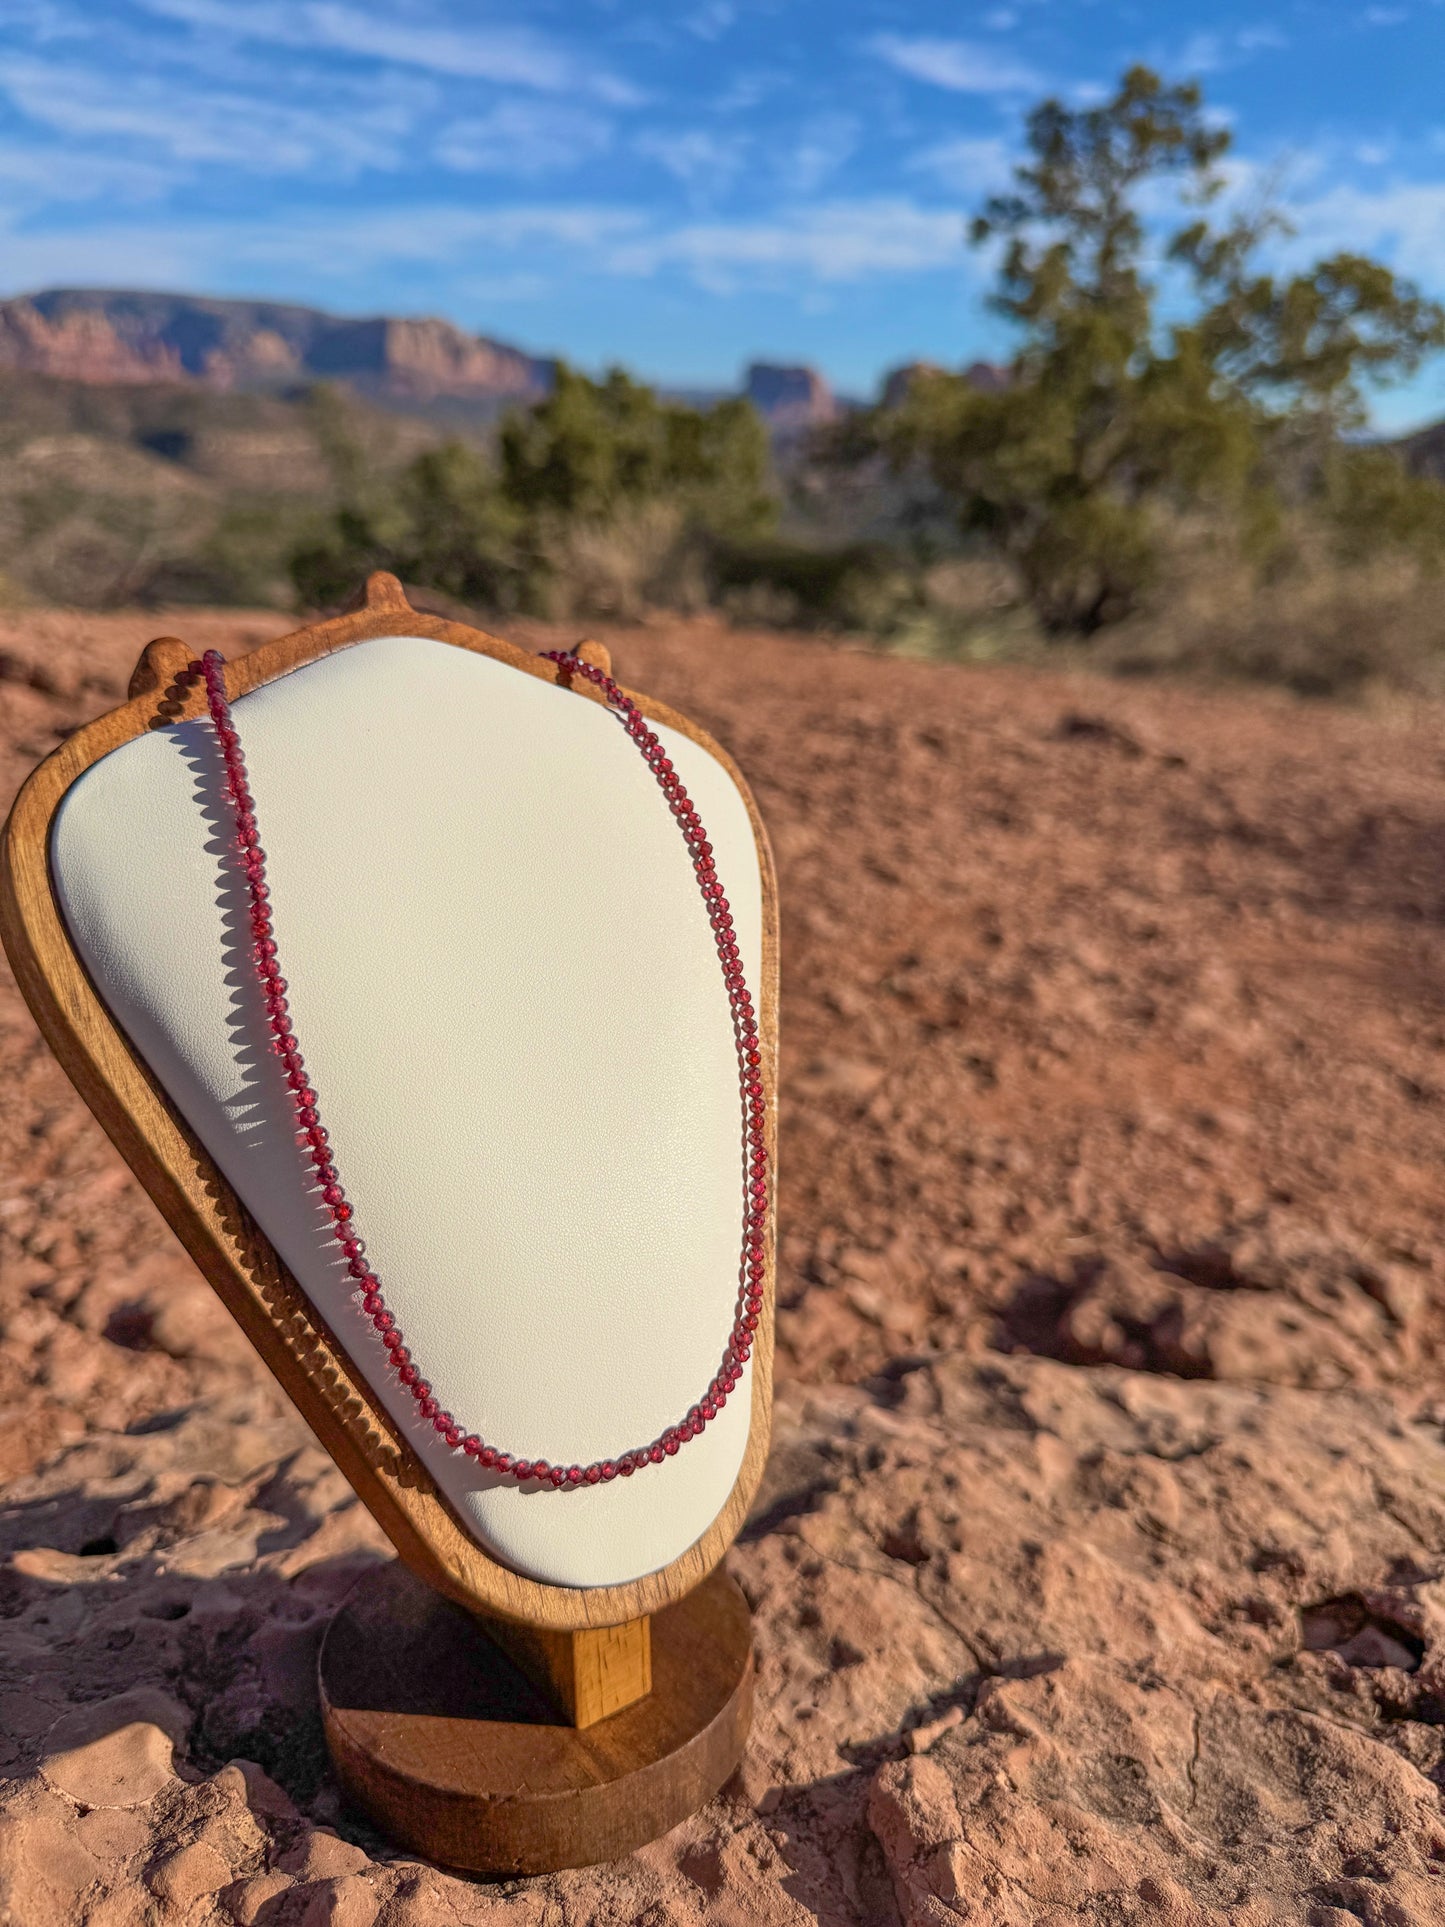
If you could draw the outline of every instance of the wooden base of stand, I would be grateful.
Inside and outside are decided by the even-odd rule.
[[[455,1870],[494,1875],[537,1874],[618,1858],[680,1823],[715,1794],[739,1763],[751,1718],[753,1671],[748,1607],[738,1587],[721,1569],[651,1621],[651,1692],[582,1729],[563,1722],[556,1708],[486,1634],[483,1623],[432,1591],[398,1562],[364,1574],[327,1630],[318,1663],[322,1709],[332,1761],[348,1796],[392,1839],[429,1860]]]

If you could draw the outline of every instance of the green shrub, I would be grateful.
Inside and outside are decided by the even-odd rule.
[[[766,434],[753,408],[735,400],[704,411],[667,403],[617,369],[597,383],[561,365],[549,397],[503,422],[494,462],[474,446],[456,442],[422,452],[384,485],[354,477],[322,538],[297,548],[291,573],[301,600],[316,606],[335,602],[371,569],[386,568],[413,583],[483,607],[601,615],[637,612],[648,597],[669,597],[684,580],[696,588],[699,537],[740,538],[767,528],[776,512]]]

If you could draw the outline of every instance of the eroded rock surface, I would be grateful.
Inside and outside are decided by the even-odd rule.
[[[730,1563],[755,1607],[760,1677],[756,1730],[740,1776],[687,1826],[617,1866],[523,1883],[469,1883],[399,1856],[345,1808],[328,1773],[312,1683],[317,1638],[356,1573],[388,1549],[74,1099],[11,988],[0,1001],[0,1922],[6,1927],[445,1927],[455,1924],[1089,1927],[1430,1927],[1445,1919],[1445,1399],[1440,1392],[1445,786],[1438,717],[1371,718],[1159,691],[898,664],[699,625],[610,637],[623,675],[704,717],[754,776],[780,852],[787,923],[781,1387],[769,1478]],[[164,627],[233,649],[265,634],[264,618],[9,622],[0,638],[0,749],[7,788],[70,727],[117,698],[141,641]]]

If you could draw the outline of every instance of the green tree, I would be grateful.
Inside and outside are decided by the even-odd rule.
[[[387,568],[406,580],[485,607],[546,606],[552,577],[587,547],[605,549],[611,532],[622,549],[647,510],[668,510],[665,534],[740,537],[767,529],[775,512],[766,432],[750,404],[732,400],[705,411],[668,403],[618,369],[598,383],[560,364],[552,391],[542,402],[506,418],[493,455],[457,441],[421,453],[394,478],[371,478],[349,461],[349,446],[338,435],[332,465],[344,494],[322,538],[305,544],[292,558],[292,577],[304,602],[323,605],[341,599],[370,569]]]
[[[1347,521],[1350,501],[1383,502],[1380,473],[1339,440],[1364,422],[1365,385],[1404,377],[1445,343],[1445,312],[1379,263],[1344,253],[1282,280],[1257,266],[1261,246],[1285,224],[1268,208],[1216,220],[1231,135],[1209,117],[1196,84],[1169,85],[1147,68],[1133,67],[1108,102],[1082,110],[1045,100],[1027,121],[1027,153],[1008,192],[990,198],[972,227],[972,240],[1001,249],[993,304],[1016,328],[1021,342],[1002,392],[978,393],[961,377],[937,374],[917,380],[899,412],[875,428],[900,461],[921,457],[968,530],[983,534],[1010,560],[1047,631],[1086,635],[1136,609],[1160,566],[1162,529],[1181,511],[1226,512],[1244,537],[1272,526],[1286,503],[1308,501]],[[1401,476],[1382,527],[1401,537],[1439,524],[1422,496],[1436,487]],[[1146,227],[1143,209],[1171,200],[1180,213],[1161,243]]]
[[[385,568],[408,582],[437,589],[467,602],[503,607],[517,598],[520,570],[517,552],[519,517],[503,495],[491,465],[477,448],[455,440],[421,452],[392,483],[360,477],[337,509],[323,537],[299,548],[291,559],[291,574],[304,603],[320,607],[343,599],[372,569]]]
[[[743,532],[766,526],[773,515],[768,441],[762,422],[748,402],[730,399],[706,411],[662,401],[653,390],[615,368],[599,383],[563,365],[559,365],[551,394],[541,403],[504,423],[499,451],[501,485],[506,498],[523,516],[604,522],[645,502],[668,499],[713,529]]]

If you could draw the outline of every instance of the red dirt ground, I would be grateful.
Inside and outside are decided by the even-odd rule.
[[[1278,699],[898,660],[694,620],[605,633],[621,678],[694,714],[735,754],[757,792],[779,859],[784,913],[779,1425],[770,1482],[732,1563],[755,1606],[763,1691],[746,1771],[696,1822],[617,1868],[498,1888],[451,1880],[391,1852],[343,1809],[322,1761],[306,1668],[323,1617],[379,1540],[195,1275],[50,1058],[7,977],[0,992],[0,1667],[0,1922],[186,1923],[679,1922],[1295,1923],[1407,1927],[1445,1919],[1445,1452],[1439,1364],[1445,1328],[1445,710],[1372,717]],[[234,654],[280,627],[266,615],[38,615],[0,624],[0,786],[7,795],[67,731],[119,700],[140,644],[165,628]],[[145,1800],[112,1802],[94,1791],[122,1726],[155,1784]],[[514,640],[554,647],[559,631],[517,623]]]

